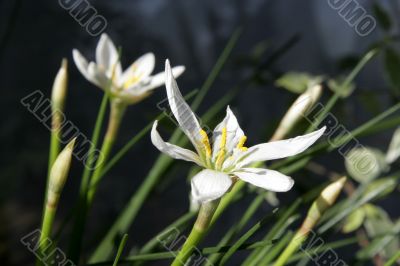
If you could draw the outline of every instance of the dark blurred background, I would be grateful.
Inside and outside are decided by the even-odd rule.
[[[107,20],[106,32],[122,50],[122,63],[125,68],[139,56],[151,50],[157,57],[156,72],[163,70],[164,59],[169,58],[173,65],[184,64],[187,70],[177,82],[184,94],[201,86],[233,32],[240,26],[243,32],[226,66],[206,97],[198,113],[202,113],[236,84],[243,81],[253,68],[248,58],[260,44],[269,46],[263,58],[267,58],[290,40],[296,40],[269,68],[269,75],[273,77],[288,71],[302,71],[318,74],[336,75],[344,72],[340,63],[343,58],[362,55],[370,45],[383,37],[379,27],[366,37],[361,37],[328,5],[327,0],[311,0],[305,1],[287,0],[209,1],[177,0],[97,1],[91,0],[90,4]],[[30,265],[34,258],[19,241],[22,236],[39,227],[46,173],[49,141],[49,131],[20,104],[20,99],[38,89],[49,97],[53,79],[64,56],[68,59],[70,79],[66,112],[68,118],[87,136],[91,135],[102,95],[101,91],[83,78],[72,61],[71,49],[76,48],[92,60],[99,37],[91,36],[55,1],[0,0],[0,80],[1,84],[0,111],[3,115],[1,120],[0,219],[0,265]],[[85,247],[87,253],[99,239],[99,233],[107,228],[145,177],[159,153],[150,143],[150,138],[146,135],[102,181],[86,230]],[[129,247],[142,244],[160,230],[186,211],[189,205],[189,186],[186,179],[189,164],[179,162],[179,172],[176,166],[150,196],[135,223],[129,239]],[[249,138],[250,144],[266,141],[290,102],[294,100],[294,95],[266,81],[250,87],[244,87],[231,104]],[[350,130],[389,106],[391,102],[382,69],[381,59],[377,58],[364,69],[357,79],[357,92],[344,103],[340,103],[337,117]],[[114,151],[121,147],[159,113],[156,104],[166,96],[163,86],[146,100],[128,109]],[[61,201],[56,226],[68,213],[76,199],[82,165],[76,159]],[[244,212],[240,204],[231,207],[215,229],[216,233],[205,242],[214,244],[226,227],[239,219]],[[362,143],[386,149],[391,136],[389,132],[375,137],[362,139]],[[328,168],[343,173],[343,159],[335,152],[330,158]],[[391,15],[400,13],[400,1],[378,1]],[[301,186],[289,194],[278,196],[284,201],[294,200]],[[372,108],[368,108],[360,102],[365,97],[376,101]],[[373,1],[360,1],[361,5],[369,12]],[[264,204],[258,218],[273,208]],[[68,234],[64,235],[59,245],[64,247]],[[399,210],[392,210],[395,217],[399,216]],[[352,256],[342,251],[345,258]]]

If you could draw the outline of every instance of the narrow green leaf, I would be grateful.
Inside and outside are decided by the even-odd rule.
[[[259,265],[267,265],[272,261],[282,252],[284,248],[290,241],[294,234],[292,231],[288,231],[283,238],[281,238],[279,242],[274,246],[271,249],[258,264]]]
[[[394,133],[387,152],[386,155],[386,161],[390,164],[396,161],[400,156],[400,127],[398,127]]]
[[[117,266],[121,255],[125,246],[128,236],[127,234],[123,234],[125,235],[123,236],[118,248],[117,254],[114,260],[113,266]]]
[[[399,96],[400,94],[400,77],[399,72],[400,74],[400,58],[398,54],[395,50],[390,48],[386,48],[385,51],[384,58],[386,74],[392,89],[395,96]]]
[[[225,264],[230,258],[239,248],[241,246],[252,236],[260,229],[265,226],[266,222],[270,217],[273,214],[269,214],[266,216],[258,222],[252,227],[236,241],[236,243],[231,246],[231,247],[225,254],[221,259],[219,265],[225,265]]]

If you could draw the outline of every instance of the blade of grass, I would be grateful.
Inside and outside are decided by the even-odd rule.
[[[336,225],[343,219],[353,211],[368,202],[372,200],[384,191],[395,184],[395,182],[391,183],[387,182],[377,187],[372,191],[366,194],[353,204],[351,205],[347,208],[337,213],[337,215],[332,218],[324,224],[318,229],[318,233],[322,234],[331,228]]]
[[[123,234],[125,235],[123,236],[118,248],[117,254],[114,260],[113,266],[117,266],[121,255],[125,246],[128,236],[127,234]]]
[[[273,246],[271,250],[266,254],[258,265],[267,265],[277,257],[277,256],[284,248],[289,242],[293,236],[294,235],[293,231],[288,231],[283,238],[281,238],[279,242],[274,246]]]
[[[176,254],[175,255],[176,251],[169,251],[167,252],[162,252],[147,254],[142,254],[130,256],[120,259],[120,264],[129,264],[135,261],[150,261],[175,258]],[[251,243],[245,243],[240,246],[237,250],[250,250],[274,244],[278,241],[259,241]],[[207,247],[200,250],[201,254],[206,255],[216,253],[223,253],[228,251],[232,246],[224,246],[222,247]],[[110,265],[113,261],[103,261],[101,262],[92,263],[84,264],[87,266],[91,266]]]
[[[85,165],[83,174],[82,176],[80,189],[79,194],[79,199],[77,203],[77,213],[72,232],[70,240],[69,255],[68,257],[74,261],[78,260],[79,255],[79,251],[81,247],[80,240],[84,230],[84,226],[79,226],[85,222],[86,210],[83,209],[86,204],[86,196],[89,185],[90,179],[90,175],[93,164],[94,158],[95,150],[97,146],[99,138],[107,107],[108,96],[105,92],[100,106],[100,108],[96,120],[94,129],[91,140],[92,145],[90,147],[88,153],[88,158],[86,162],[89,165]]]
[[[173,229],[177,229],[181,231],[182,231],[185,226],[187,226],[188,222],[192,220],[196,216],[196,212],[188,212],[179,218],[164,229],[154,237],[145,244],[140,250],[139,254],[141,254],[150,253],[156,246],[160,244],[160,240],[161,241],[165,240],[166,234],[172,230]]]
[[[279,238],[281,234],[283,234],[286,229],[295,221],[296,221],[299,216],[295,215],[294,217],[293,215],[303,201],[302,199],[298,199],[293,203],[292,203],[288,209],[284,211],[282,215],[263,239],[265,241],[269,241],[275,238]],[[254,265],[258,265],[257,262],[269,251],[270,247],[267,246],[262,248],[254,250],[245,260],[242,265],[245,266]]]
[[[358,240],[357,237],[351,237],[353,238],[348,238],[329,243],[325,243],[324,245],[314,248],[307,250],[306,249],[307,253],[302,251],[297,253],[291,256],[291,258],[286,262],[289,263],[294,262],[309,256],[309,254],[320,254],[326,251],[331,249],[333,250],[350,245],[355,244],[357,244]]]
[[[221,240],[218,244],[218,246],[222,246],[226,245],[236,236],[238,232],[240,232],[260,206],[264,201],[265,196],[260,194],[255,197],[255,198],[249,206],[244,214],[238,223],[232,226],[230,229]],[[208,260],[212,265],[216,264],[216,262],[222,257],[218,254],[214,254],[209,257]]]
[[[344,81],[341,86],[341,88],[344,88],[350,85],[350,84],[364,67],[374,56],[378,54],[379,50],[379,48],[374,48],[365,54],[354,68],[346,77]],[[330,99],[324,107],[323,111],[319,113],[319,114],[315,120],[310,126],[305,133],[309,133],[316,129],[325,118],[328,113],[334,106],[339,99],[341,95],[341,89],[338,89]]]
[[[397,260],[399,260],[400,258],[400,251],[399,251],[393,255],[394,256],[390,258],[384,265],[385,266],[392,266],[396,264]]]

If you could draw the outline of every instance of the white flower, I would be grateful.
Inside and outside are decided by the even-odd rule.
[[[183,98],[176,83],[167,59],[166,66],[166,87],[171,110],[183,131],[191,141],[197,152],[191,151],[164,141],[157,131],[157,121],[154,123],[151,134],[152,143],[162,152],[174,158],[194,162],[205,169],[193,177],[191,183],[193,200],[203,203],[220,198],[227,192],[237,178],[262,188],[276,192],[284,192],[290,190],[294,182],[290,177],[273,170],[250,167],[254,162],[258,162],[283,158],[295,155],[304,151],[316,141],[325,132],[325,127],[309,134],[290,139],[260,144],[247,148],[244,145],[247,138],[240,127],[236,118],[228,106],[225,117],[221,123],[217,125],[212,134],[212,141],[211,143],[206,132],[201,128],[195,115]]]
[[[152,90],[164,84],[165,80],[164,72],[151,76],[155,63],[155,58],[153,53],[148,53],[142,56],[132,63],[130,67],[123,72],[119,60],[118,51],[110,38],[106,34],[102,34],[96,49],[96,62],[88,62],[77,49],[73,49],[73,58],[79,70],[85,78],[95,85],[105,90],[111,86],[110,90],[111,96],[116,98],[128,104],[132,104],[137,102],[148,96]],[[181,75],[185,69],[183,66],[177,66],[172,69],[175,76]]]

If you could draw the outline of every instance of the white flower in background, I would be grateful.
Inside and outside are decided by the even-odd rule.
[[[112,97],[119,99],[123,102],[130,104],[136,103],[149,95],[152,90],[164,84],[165,78],[163,72],[152,76],[151,75],[155,65],[155,58],[153,53],[148,53],[142,56],[132,63],[130,67],[123,72],[119,59],[118,51],[110,38],[106,34],[102,34],[96,49],[96,62],[88,62],[77,49],[73,49],[73,58],[77,67],[84,77],[92,83],[105,91],[111,85],[110,92]],[[183,66],[177,66],[172,69],[175,76],[181,75],[185,69]]]
[[[286,140],[260,144],[247,148],[244,145],[247,138],[240,127],[236,118],[228,106],[225,119],[213,130],[211,143],[207,134],[200,126],[195,115],[183,98],[176,83],[167,59],[166,66],[166,86],[170,107],[181,128],[193,144],[197,153],[163,141],[157,130],[157,121],[154,123],[151,134],[152,143],[162,152],[174,158],[193,162],[205,169],[193,177],[191,183],[193,200],[203,203],[220,198],[229,190],[235,180],[239,179],[265,189],[277,192],[284,192],[290,190],[294,182],[291,178],[276,171],[267,169],[253,168],[250,165],[256,162],[278,159],[295,155],[304,151],[318,139],[325,132],[325,127],[309,134]]]

